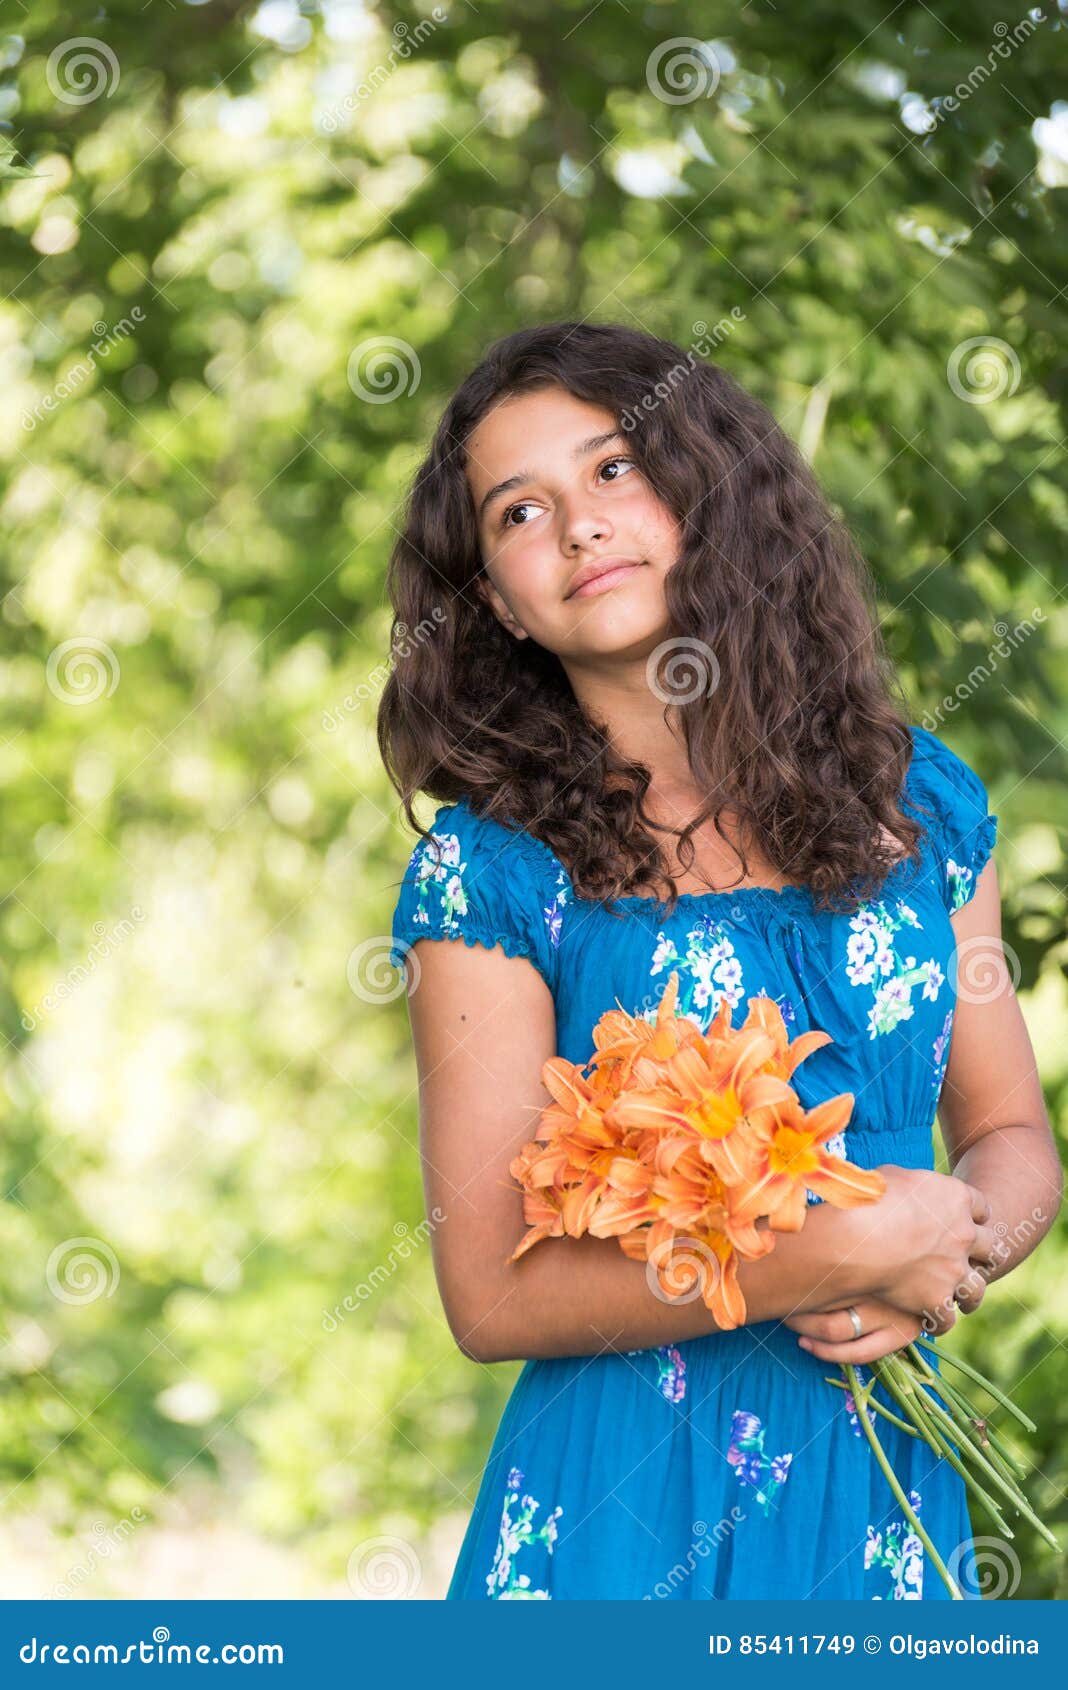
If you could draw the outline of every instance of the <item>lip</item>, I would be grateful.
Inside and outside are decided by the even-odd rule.
[[[609,590],[628,575],[642,566],[642,561],[628,558],[602,559],[595,565],[584,566],[576,575],[577,586],[573,585],[565,596],[566,600],[578,597],[593,596],[597,593]]]

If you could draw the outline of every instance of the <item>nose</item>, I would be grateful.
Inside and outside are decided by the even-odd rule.
[[[613,530],[604,510],[592,511],[584,508],[582,496],[580,493],[575,501],[564,505],[564,513],[562,521],[562,549],[570,556],[578,549],[587,548],[594,544],[601,543],[611,537]]]

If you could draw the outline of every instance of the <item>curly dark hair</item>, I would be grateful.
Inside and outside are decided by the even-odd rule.
[[[416,476],[388,572],[393,648],[408,647],[383,688],[377,724],[381,756],[412,828],[425,840],[411,804],[420,791],[444,803],[466,799],[474,812],[539,837],[568,868],[576,896],[606,901],[654,888],[673,910],[678,894],[654,834],[675,836],[679,863],[688,872],[694,857],[691,834],[711,818],[721,838],[720,812],[728,804],[745,836],[792,882],[809,886],[819,908],[851,908],[873,894],[901,856],[917,861],[922,828],[899,804],[913,747],[906,717],[891,701],[897,682],[879,633],[873,580],[846,527],[831,510],[803,457],[767,409],[721,368],[667,341],[622,325],[569,321],[526,327],[497,341],[452,396]],[[663,827],[643,810],[651,770],[620,755],[580,705],[558,658],[532,639],[514,640],[473,585],[483,570],[474,503],[465,473],[467,440],[491,406],[501,398],[551,386],[611,411],[629,435],[628,452],[680,526],[679,556],[664,579],[672,635],[656,689],[682,731],[696,787],[710,798],[681,831]],[[717,683],[679,691],[678,670],[713,660]]]

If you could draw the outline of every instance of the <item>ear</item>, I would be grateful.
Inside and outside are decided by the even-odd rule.
[[[529,635],[516,618],[492,583],[484,575],[477,578],[474,584],[476,593],[486,603],[503,627],[517,639],[527,639]]]

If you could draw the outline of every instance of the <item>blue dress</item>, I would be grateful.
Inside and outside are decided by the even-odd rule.
[[[948,1593],[880,1471],[847,1394],[825,1383],[839,1369],[798,1349],[796,1334],[778,1321],[767,1321],[651,1349],[526,1361],[502,1415],[447,1595],[449,1599],[948,1599]],[[617,899],[626,918],[615,921],[597,901],[578,898],[559,858],[534,836],[476,816],[465,802],[438,808],[432,827],[445,852],[439,867],[427,842],[418,841],[405,873],[393,922],[393,963],[419,938],[455,939],[525,957],[542,973],[555,999],[558,1053],[581,1065],[592,1052],[592,1026],[616,1001],[651,1020],[671,970],[679,974],[678,1007],[704,1030],[725,996],[740,1026],[750,996],[765,992],[779,1003],[791,1038],[813,1027],[834,1039],[801,1063],[791,1080],[805,1108],[846,1090],[855,1093],[854,1113],[836,1148],[856,1164],[933,1168],[933,1123],[949,1052],[955,1000],[951,914],[968,901],[995,841],[996,823],[977,775],[929,731],[916,726],[903,804],[926,827],[920,866],[900,862],[881,884],[879,897],[849,914],[819,912],[807,887],[684,894],[667,919],[652,898]],[[964,1483],[944,1458],[867,1410],[913,1507],[966,1596],[977,1597]]]

